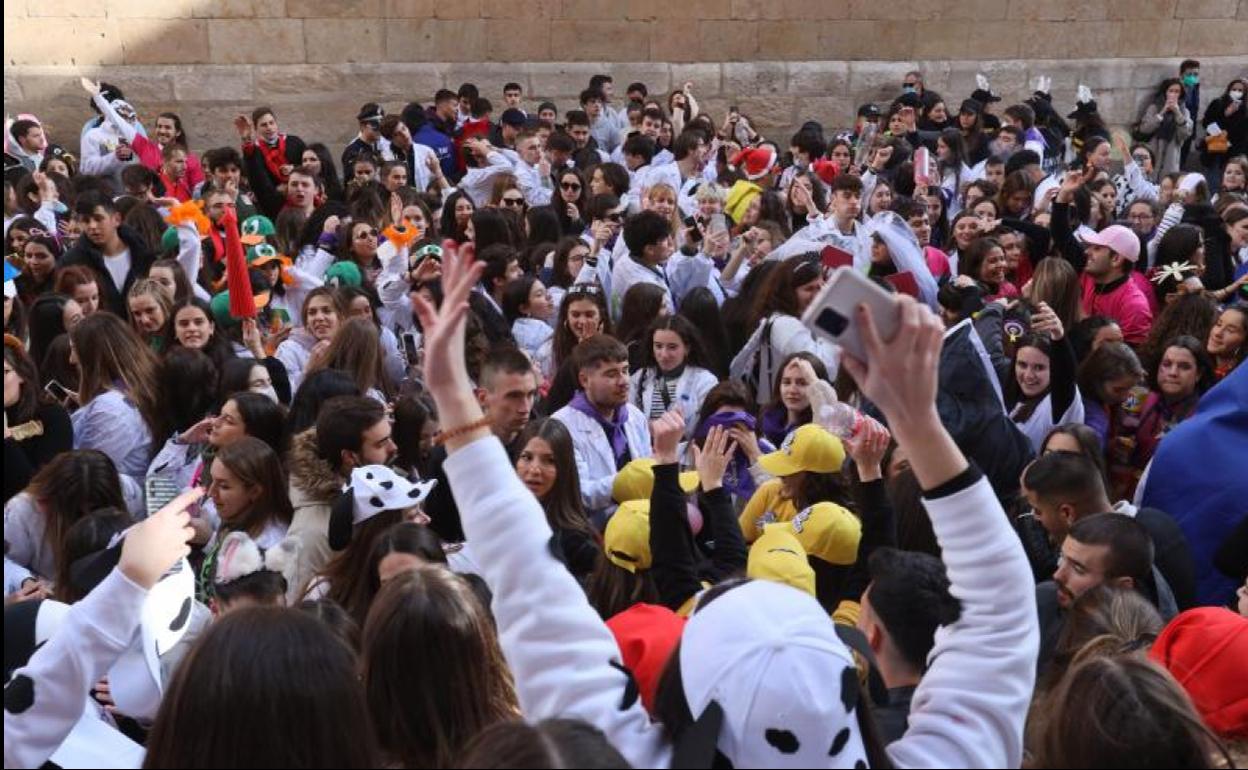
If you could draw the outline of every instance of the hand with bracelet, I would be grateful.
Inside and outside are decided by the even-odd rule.
[[[442,281],[444,296],[440,307],[435,307],[419,294],[412,296],[414,309],[424,334],[424,375],[425,385],[434,399],[442,425],[446,426],[440,437],[451,453],[490,433],[489,424],[474,396],[463,353],[469,295],[480,279],[484,265],[475,261],[474,247],[471,243],[458,246],[451,240],[443,242]]]

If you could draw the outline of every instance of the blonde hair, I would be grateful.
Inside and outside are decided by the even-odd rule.
[[[727,189],[715,183],[707,183],[699,186],[694,198],[698,203],[715,201],[722,204],[726,202],[728,195]]]

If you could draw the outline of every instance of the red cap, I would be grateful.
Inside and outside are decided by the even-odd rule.
[[[812,165],[812,169],[818,178],[826,185],[831,185],[839,173],[839,168],[835,162],[829,159],[818,159]]]
[[[1166,668],[1184,688],[1207,725],[1223,738],[1248,738],[1248,675],[1244,669],[1248,658],[1248,619],[1226,609],[1215,607],[1201,607],[1181,613],[1168,624],[1151,648],[1149,657]]]
[[[754,181],[764,177],[773,167],[777,162],[776,154],[773,148],[767,145],[763,145],[758,147],[745,149],[736,154],[731,160],[732,165],[740,170],[749,180]]]
[[[606,623],[614,635],[622,655],[624,665],[632,672],[638,686],[642,700],[648,712],[654,714],[654,702],[659,681],[669,659],[683,632],[686,620],[666,607],[649,604],[639,603],[613,616]]]

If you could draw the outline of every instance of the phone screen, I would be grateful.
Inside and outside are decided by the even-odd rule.
[[[415,337],[411,332],[403,333],[403,342],[405,355],[409,366],[415,366],[419,359]]]
[[[66,400],[70,394],[68,390],[56,380],[50,380],[45,387],[45,391],[54,399],[58,402],[62,402]]]
[[[146,510],[149,517],[158,511],[180,494],[181,488],[172,477],[155,475],[147,477],[145,481],[146,503]]]

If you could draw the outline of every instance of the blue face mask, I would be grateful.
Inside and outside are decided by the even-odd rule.
[[[1183,76],[1182,81],[1184,85],[1189,87],[1197,85],[1199,82],[1199,74],[1190,73]]]
[[[903,93],[916,93],[916,86],[912,84],[903,84]]]

